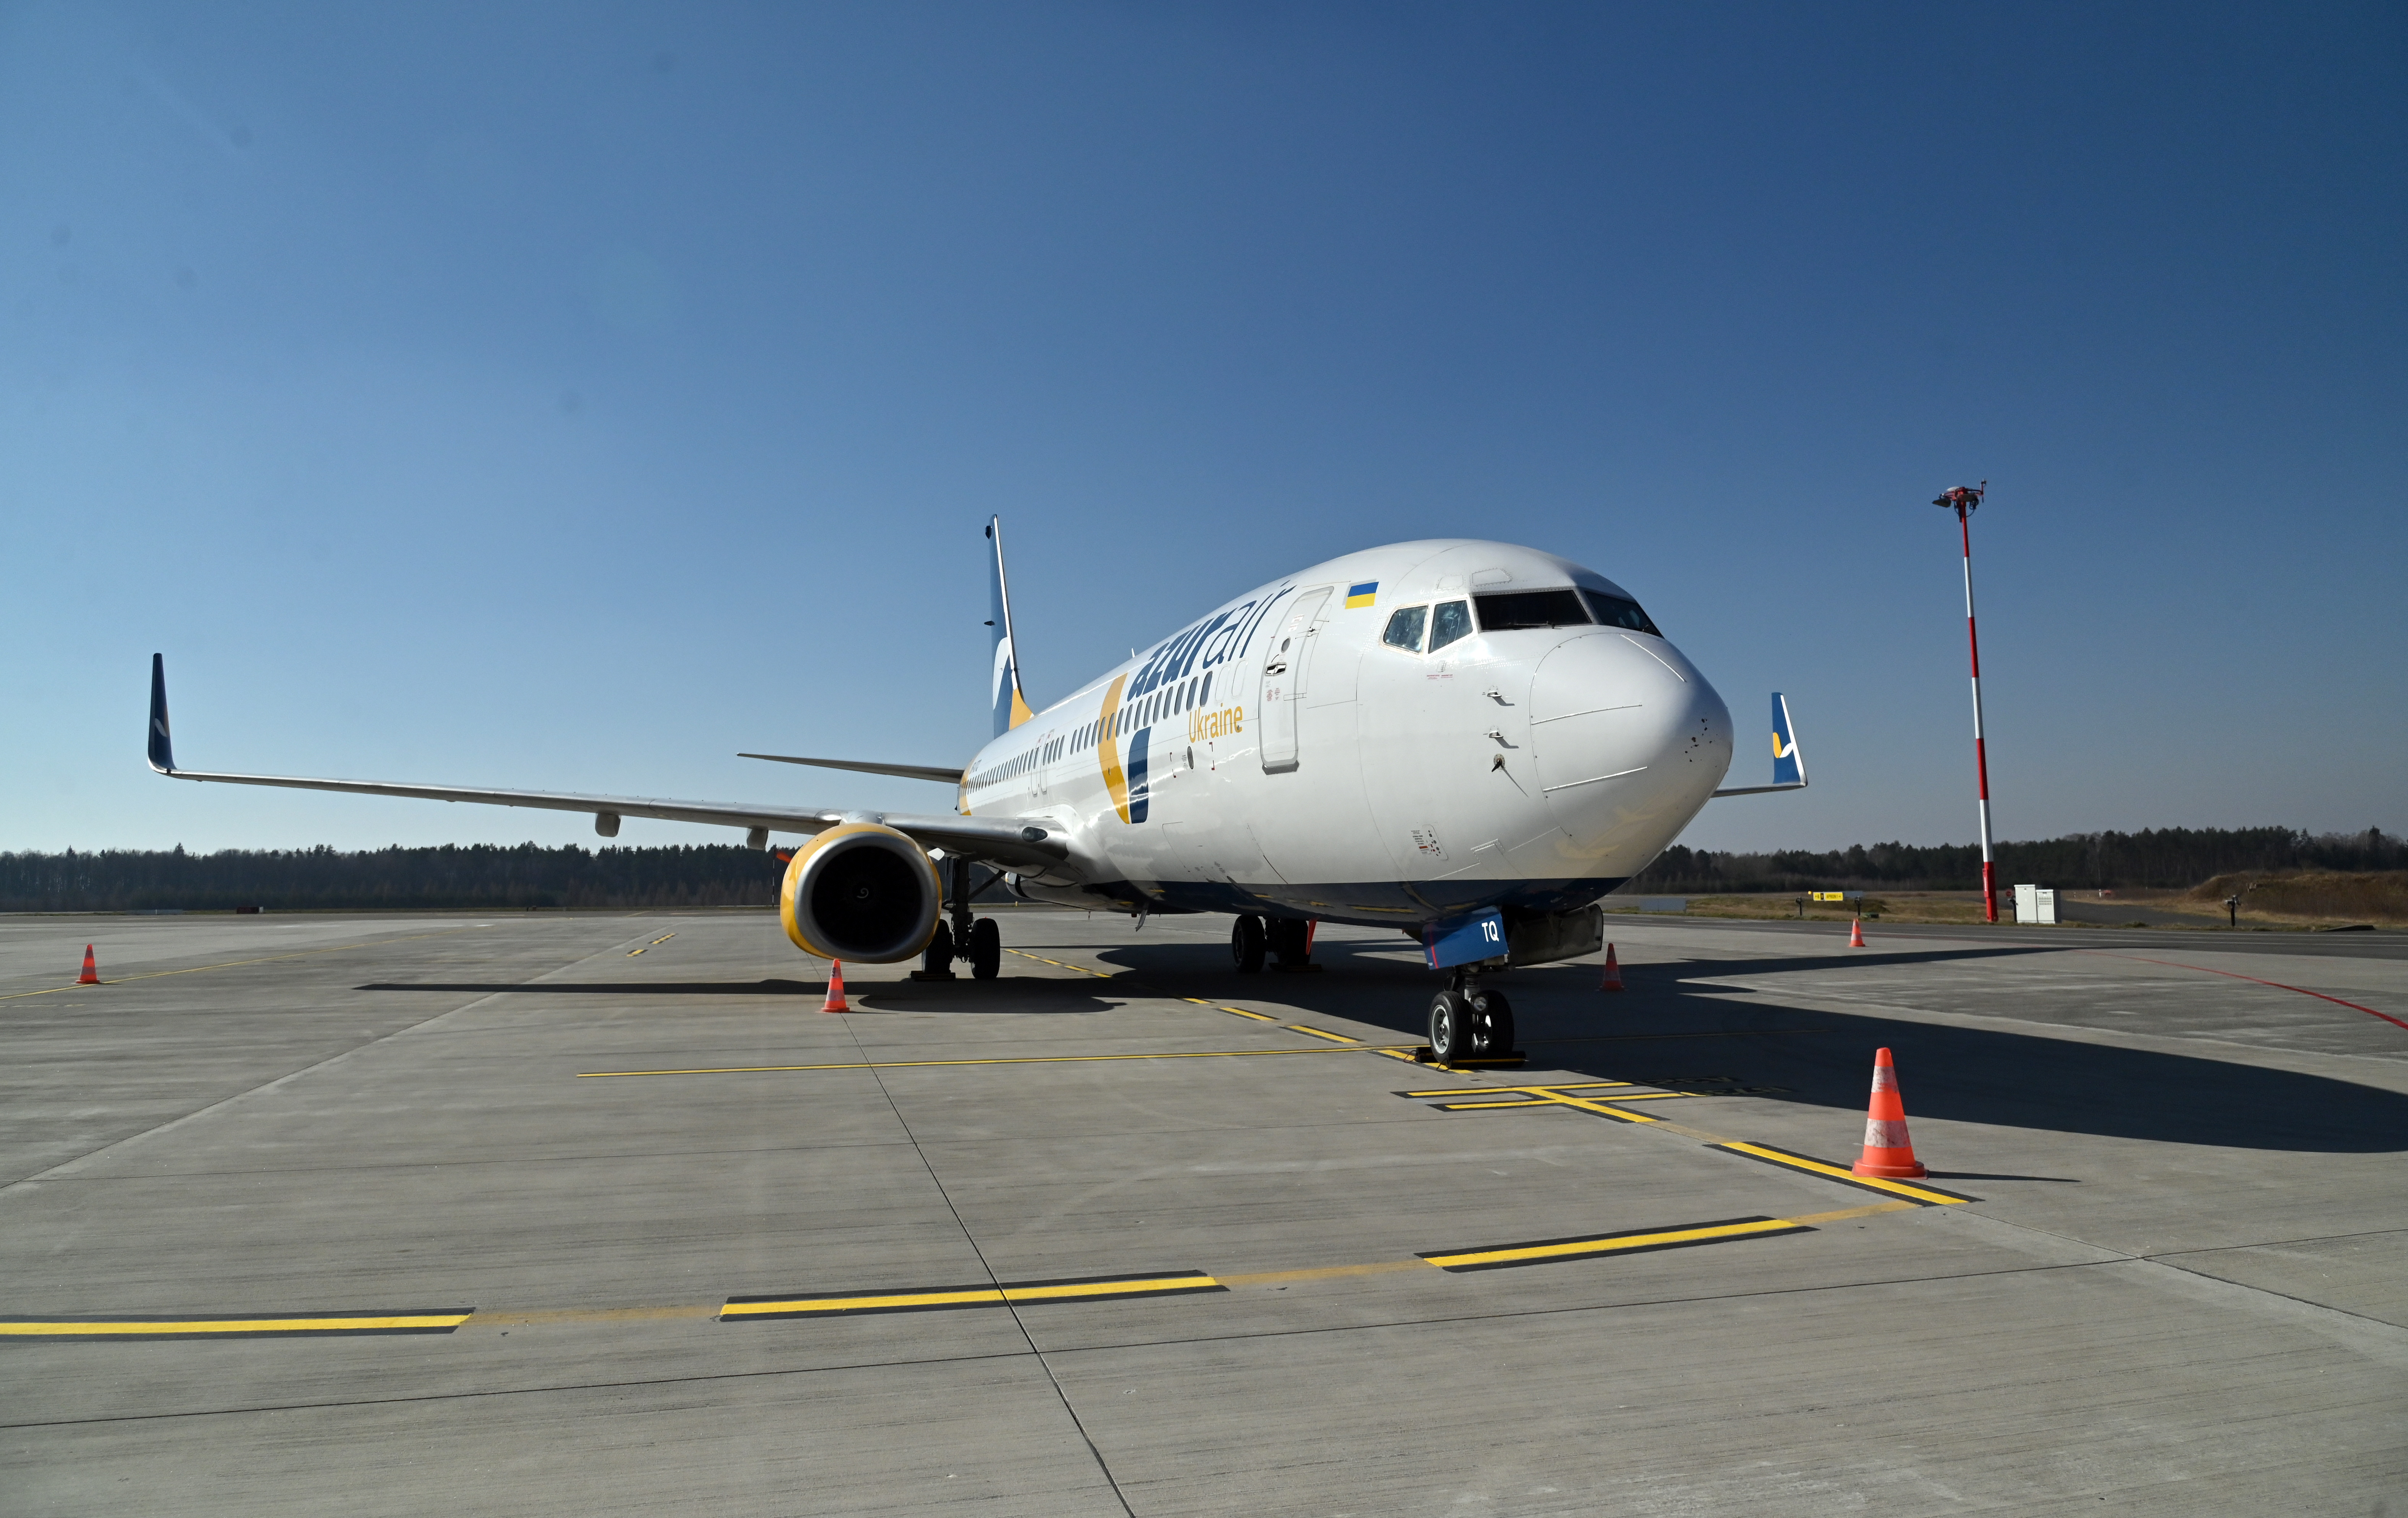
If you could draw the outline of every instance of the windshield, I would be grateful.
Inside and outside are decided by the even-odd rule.
[[[1592,620],[1576,591],[1567,588],[1539,591],[1475,595],[1474,600],[1481,627],[1486,631],[1589,624]]]
[[[1662,637],[1659,630],[1640,606],[1633,600],[1598,590],[1584,589],[1581,593],[1599,623]]]

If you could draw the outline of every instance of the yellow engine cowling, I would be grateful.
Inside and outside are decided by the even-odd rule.
[[[915,841],[894,828],[872,823],[847,823],[822,832],[795,852],[784,873],[779,912],[788,937],[798,948],[818,957],[863,963],[893,963],[921,955],[935,933],[941,907],[941,884],[933,863]]]

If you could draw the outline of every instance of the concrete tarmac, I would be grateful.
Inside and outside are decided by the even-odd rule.
[[[1601,994],[1595,961],[1511,974],[1526,1068],[1459,1074],[1410,1064],[1434,980],[1401,936],[1326,929],[1317,974],[1232,974],[1221,919],[1125,919],[1003,910],[1004,978],[910,983],[901,967],[851,967],[852,1013],[821,1014],[821,973],[762,912],[0,919],[0,1512],[1416,1514],[2408,1512],[2408,941],[2399,937],[1883,927],[1857,952],[1830,925],[1612,918],[1628,992]],[[1885,1189],[1851,1182],[1874,1049],[1891,1047],[1927,1181]],[[68,989],[88,940],[108,984]]]

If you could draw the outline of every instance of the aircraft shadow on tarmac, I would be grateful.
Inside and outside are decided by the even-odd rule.
[[[816,1008],[825,994],[826,981],[768,979],[752,981],[611,981],[516,983],[458,982],[371,982],[352,988],[360,991],[550,996],[607,995],[644,998],[676,996],[770,996],[806,998]],[[996,1008],[985,993],[990,985],[965,976],[953,982],[862,981],[848,987],[848,1001],[862,1010],[994,1014]],[[1091,985],[1046,978],[1005,976],[1014,994],[1013,1014],[1052,1015],[1106,1012],[1118,1003],[1096,995]]]
[[[2024,1029],[1965,1027],[1786,1005],[1769,993],[1740,1000],[1687,982],[1783,970],[1992,957],[2041,951],[2003,948],[1831,958],[1698,960],[1625,971],[1631,989],[1621,996],[1599,994],[1595,965],[1526,967],[1496,981],[1515,1007],[1520,1039],[1534,1067],[1669,1085],[1730,1079],[1771,1099],[1862,1112],[1875,1048],[1894,1050],[1910,1116],[2171,1143],[2310,1153],[2365,1153],[2408,1151],[2408,1096],[2315,1075],[2211,1058],[2052,1038]],[[1403,1043],[1426,1037],[1420,1012],[1440,982],[1404,951],[1358,942],[1323,945],[1327,974],[1237,976],[1223,951],[1184,944],[1133,945],[1099,955],[1186,995],[1271,998],[1302,1010],[1394,1029]]]

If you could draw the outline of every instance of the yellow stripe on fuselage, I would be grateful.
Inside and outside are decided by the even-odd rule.
[[[1125,823],[1130,821],[1129,796],[1126,778],[1120,761],[1117,736],[1112,730],[1128,676],[1123,675],[1114,678],[1104,697],[1098,722],[1097,750],[1103,781],[1120,819]]]

